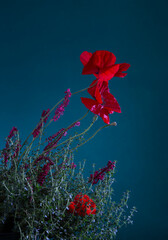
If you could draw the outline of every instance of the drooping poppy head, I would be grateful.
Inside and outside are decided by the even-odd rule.
[[[122,113],[119,105],[117,101],[114,96],[110,93],[108,86],[108,82],[103,81],[99,89],[98,101],[95,96],[96,90],[96,85],[89,89],[88,90],[88,91],[93,98],[95,98],[95,100],[87,98],[83,98],[82,96],[81,100],[82,102],[85,106],[87,108],[92,112],[97,115],[101,117],[106,124],[109,124],[110,122],[109,118],[109,114],[111,114],[114,112]],[[92,84],[94,85],[95,80]]]

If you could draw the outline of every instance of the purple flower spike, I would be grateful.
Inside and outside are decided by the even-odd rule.
[[[67,132],[69,130],[74,127],[76,126],[80,126],[80,122],[78,121],[79,122],[75,122],[74,124],[67,128],[67,131],[66,130],[65,132],[65,128],[60,129],[58,132],[51,136],[46,139],[48,142],[47,146],[44,148],[44,152],[45,151],[54,147],[56,147],[56,146],[58,142],[62,137],[67,135]]]
[[[11,139],[15,134],[18,130],[16,127],[13,127],[11,130],[9,135],[8,136],[9,139]]]
[[[76,168],[76,166],[78,165],[74,164],[74,162],[71,163],[71,167],[72,169]]]
[[[67,107],[67,106],[69,103],[69,99],[71,96],[71,94],[70,89],[66,89],[68,90],[64,93],[67,95],[65,95],[63,103],[56,109],[55,114],[53,118],[54,121],[56,121],[61,117],[59,116],[63,115],[65,107]]]
[[[50,110],[51,109],[46,109],[48,110],[43,110],[41,117],[40,122],[36,128],[33,132],[32,134],[34,138],[38,136],[40,134],[40,130],[42,127],[42,121],[41,121],[43,117],[43,122],[46,123],[48,119],[49,115],[48,114]]]
[[[42,170],[38,176],[37,181],[41,186],[42,186],[46,178],[46,177],[48,174],[50,170],[50,166],[53,165],[50,161],[49,163],[45,164],[42,169]]]
[[[95,173],[90,175],[89,182],[93,183],[92,184],[92,185],[96,184],[99,180],[103,180],[105,176],[105,173],[109,172],[109,171],[114,169],[115,165],[115,162],[108,161],[107,166],[97,171],[95,171]]]

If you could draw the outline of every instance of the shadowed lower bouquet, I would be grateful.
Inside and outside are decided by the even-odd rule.
[[[127,202],[129,197],[129,192],[126,191],[119,202],[115,202],[113,198],[113,191],[114,175],[116,162],[108,161],[98,170],[94,164],[91,175],[84,176],[85,162],[78,162],[74,159],[76,150],[89,141],[101,130],[108,127],[116,126],[116,122],[110,123],[109,115],[115,112],[120,113],[121,111],[119,104],[115,98],[110,92],[109,87],[109,80],[115,77],[123,77],[126,75],[125,71],[131,66],[127,63],[115,64],[116,58],[113,53],[106,51],[97,51],[92,54],[86,51],[81,54],[80,59],[84,66],[82,74],[93,74],[96,78],[88,88],[72,93],[69,88],[65,93],[65,96],[51,109],[44,110],[41,115],[40,121],[23,143],[20,138],[18,129],[14,126],[6,139],[5,148],[0,151],[1,162],[0,165],[0,228],[1,234],[8,233],[18,233],[18,239],[42,240],[53,239],[88,239],[114,239],[119,229],[124,225],[132,223],[132,218],[136,209],[135,207],[128,210]],[[91,98],[87,98],[81,97],[81,101],[88,110],[84,115],[68,126],[59,129],[52,135],[47,137],[47,127],[53,122],[57,121],[63,114],[72,96],[86,90],[90,94]],[[80,124],[91,111],[93,115],[92,120],[89,125],[84,131],[80,131]],[[105,124],[90,135],[91,129],[99,117]]]

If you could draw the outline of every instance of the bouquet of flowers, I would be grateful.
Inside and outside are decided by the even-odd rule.
[[[130,192],[126,191],[121,199],[118,203],[113,200],[113,187],[116,162],[109,161],[100,169],[93,168],[93,172],[85,179],[84,174],[85,161],[81,163],[75,160],[75,153],[77,149],[92,139],[98,132],[104,128],[112,126],[116,126],[116,122],[110,123],[109,115],[115,112],[120,113],[121,111],[119,104],[115,98],[110,92],[109,87],[109,80],[115,77],[122,77],[126,76],[125,71],[131,66],[127,63],[115,64],[116,58],[113,53],[106,51],[97,51],[92,53],[86,51],[81,54],[80,59],[84,66],[82,74],[93,74],[96,78],[88,88],[72,93],[69,88],[65,93],[65,97],[58,102],[52,109],[48,109],[43,111],[39,122],[23,143],[20,138],[18,129],[14,126],[6,139],[5,148],[0,151],[1,162],[0,167],[0,232],[15,232],[19,233],[18,239],[42,240],[53,239],[104,239],[114,239],[119,229],[124,225],[132,223],[132,217],[136,209],[134,207],[127,212],[127,203]],[[60,129],[52,135],[44,139],[48,125],[58,120],[64,112],[72,96],[86,90],[91,95],[91,99],[82,97],[81,101],[88,110],[83,116],[68,126]],[[91,111],[93,115],[93,119],[87,128],[79,133],[75,132],[71,136],[67,137],[68,133],[77,127],[79,129],[81,121],[86,117]],[[89,131],[96,121],[100,117],[105,124],[88,137]]]

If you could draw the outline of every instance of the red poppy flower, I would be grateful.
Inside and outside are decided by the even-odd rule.
[[[106,81],[110,80],[113,77],[123,77],[127,75],[127,73],[123,73],[123,71],[126,71],[130,66],[130,64],[126,63],[119,64],[115,64],[116,58],[114,54],[108,51],[102,50],[100,50],[93,53],[93,54],[86,51],[85,51],[80,55],[80,59],[84,66],[82,73],[83,74],[93,74],[97,77],[96,78],[104,80],[102,81]]]
[[[114,54],[108,51],[97,51],[93,53],[93,54],[86,51],[81,54],[80,59],[84,66],[82,73],[83,74],[93,74],[97,77],[97,82],[95,90],[95,94],[94,96],[99,103],[103,103],[102,102],[101,96],[99,90],[101,87],[103,81],[107,81],[114,77],[123,77],[127,75],[127,73],[123,73],[123,71],[126,71],[130,66],[130,64],[125,63],[119,64],[115,64],[116,58]],[[90,88],[88,91],[89,92]]]
[[[120,107],[117,101],[113,95],[109,92],[108,83],[109,82],[102,82],[100,89],[99,88],[100,97],[102,100],[102,105],[96,98],[95,100],[87,98],[81,98],[82,103],[92,112],[97,115],[101,117],[106,124],[109,124],[110,122],[109,118],[109,114],[112,114],[114,111],[120,113],[121,111]],[[88,90],[88,91],[93,98],[95,98],[95,92],[97,88],[96,85],[89,89]],[[94,85],[96,82],[96,80],[95,79],[91,85]]]
[[[69,208],[69,212],[70,212],[75,215],[79,215],[84,217],[85,215],[96,214],[96,204],[92,201],[94,200],[90,199],[88,195],[84,195],[80,193],[80,194],[77,195],[74,199],[74,201],[70,203]]]

